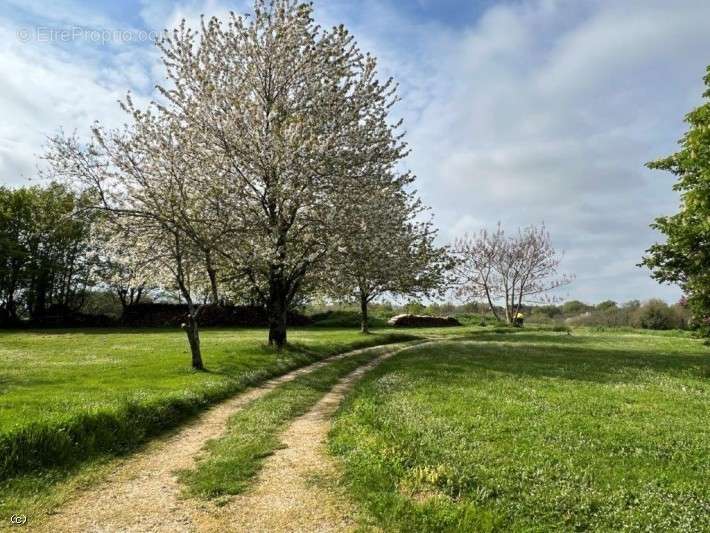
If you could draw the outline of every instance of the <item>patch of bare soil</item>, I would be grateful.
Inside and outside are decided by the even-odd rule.
[[[120,462],[104,483],[81,493],[47,520],[41,531],[117,532],[270,531],[338,531],[348,529],[351,515],[349,507],[308,480],[313,475],[333,476],[333,466],[322,451],[323,442],[329,426],[329,419],[352,382],[384,358],[400,350],[394,349],[350,374],[322,399],[312,411],[297,420],[284,435],[285,448],[268,459],[253,491],[247,495],[236,497],[221,507],[214,503],[180,498],[181,488],[175,475],[176,471],[194,467],[194,459],[207,441],[223,435],[229,419],[237,410],[281,384],[321,367],[336,359],[347,357],[362,351],[349,352],[305,367],[264,383],[212,408],[187,426],[173,434],[153,442],[143,450]]]

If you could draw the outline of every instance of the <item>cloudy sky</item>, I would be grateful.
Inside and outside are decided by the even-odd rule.
[[[315,0],[317,17],[322,24],[346,23],[363,47],[380,58],[382,76],[393,76],[399,81],[403,100],[395,112],[404,120],[412,153],[407,164],[417,175],[421,197],[431,206],[444,243],[462,233],[501,222],[507,228],[545,222],[557,247],[565,250],[564,268],[578,277],[562,296],[594,302],[609,298],[620,301],[658,297],[673,301],[681,294],[676,288],[656,285],[637,264],[644,250],[658,237],[647,225],[656,216],[676,210],[679,199],[671,192],[672,176],[644,169],[644,162],[672,152],[684,130],[683,115],[701,102],[703,73],[710,62],[710,1],[700,0]],[[246,0],[123,0],[80,1],[0,0],[0,183],[18,185],[34,177],[45,137],[60,129],[85,133],[94,119],[115,126],[124,120],[116,102],[129,90],[139,99],[150,100],[154,84],[163,78],[159,58],[150,42],[151,33],[173,26],[183,17],[196,23],[201,13],[218,16],[230,10],[249,12]]]

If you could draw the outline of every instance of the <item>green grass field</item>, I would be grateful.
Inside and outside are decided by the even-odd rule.
[[[175,427],[209,405],[273,376],[333,354],[364,346],[383,344],[410,339],[411,335],[395,332],[383,332],[364,337],[355,330],[319,329],[291,330],[289,349],[279,353],[265,345],[266,333],[263,329],[206,329],[202,336],[207,373],[191,371],[186,339],[180,330],[144,330],[0,331],[0,512],[6,514],[15,510],[50,506],[56,486],[91,476],[95,466],[118,454],[129,452],[159,433]]]
[[[265,345],[266,335],[264,329],[210,329],[202,332],[202,345],[208,372],[194,372],[190,367],[190,355],[184,334],[178,330],[154,330],[0,331],[0,434],[34,423],[61,421],[78,413],[112,410],[129,402],[145,403],[171,395],[186,397],[198,394],[205,394],[256,380],[355,346],[387,342],[388,331],[365,338],[355,330],[331,329],[298,329],[290,332],[291,348],[279,354]]]
[[[0,336],[0,515],[21,511],[36,517],[55,508],[77,487],[101,480],[114,456],[134,450],[154,435],[175,427],[200,410],[253,384],[332,354],[361,347],[427,337],[438,343],[404,350],[364,378],[337,413],[329,449],[343,462],[344,484],[362,510],[364,528],[375,525],[387,531],[588,530],[710,530],[710,461],[710,347],[684,333],[607,330],[551,330],[468,327],[427,329],[383,330],[366,337],[354,329],[307,328],[290,331],[291,348],[279,354],[266,346],[264,329],[215,329],[203,331],[203,349],[208,372],[193,372],[183,332],[171,330],[4,331]],[[340,362],[278,388],[233,417],[227,434],[209,446],[196,470],[183,474],[189,493],[210,496],[235,493],[248,487],[264,456],[279,447],[278,433],[316,401],[339,378],[380,350]]]
[[[330,439],[330,449],[344,464],[346,486],[365,511],[366,521],[387,531],[623,531],[709,531],[710,527],[710,349],[680,333],[577,331],[572,335],[547,331],[525,331],[514,334],[477,332],[464,341],[410,348],[382,364],[358,385],[339,412]]]

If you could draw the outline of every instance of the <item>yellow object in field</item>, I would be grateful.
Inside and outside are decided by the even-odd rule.
[[[520,312],[516,314],[516,319],[522,320],[523,318],[524,320],[524,314]]]

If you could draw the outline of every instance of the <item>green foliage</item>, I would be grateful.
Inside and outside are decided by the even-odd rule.
[[[710,100],[688,114],[685,119],[690,127],[680,142],[682,150],[666,158],[649,163],[649,168],[668,171],[679,177],[673,189],[681,193],[681,208],[677,214],[658,218],[652,226],[666,236],[666,243],[652,245],[641,263],[652,270],[654,278],[662,282],[679,284],[688,296],[688,304],[701,324],[710,318]],[[707,89],[703,96],[710,99],[710,67],[705,78]]]
[[[575,315],[583,313],[589,311],[592,307],[580,301],[576,300],[572,300],[564,303],[561,307],[562,313],[566,315]]]
[[[77,309],[81,304],[85,290],[90,282],[91,260],[89,238],[91,215],[81,208],[85,199],[76,195],[64,185],[52,183],[44,187],[37,186],[14,189],[0,187],[0,322],[15,322],[24,317],[39,318],[53,306],[63,309]]]
[[[641,305],[641,302],[638,300],[630,300],[622,305],[622,308],[628,310],[634,310],[638,309]]]
[[[425,313],[427,308],[424,304],[417,300],[410,300],[403,308],[405,313],[408,314],[420,315]]]
[[[672,329],[678,326],[676,317],[673,311],[663,300],[654,299],[649,301],[640,308],[639,317],[640,326],[645,329],[661,330]]]
[[[279,433],[285,428],[288,422],[305,413],[342,378],[357,368],[385,352],[385,348],[375,348],[353,356],[332,362],[321,368],[281,385],[263,397],[252,402],[232,417],[226,434],[218,440],[211,441],[205,455],[200,460],[194,470],[183,471],[180,476],[189,494],[210,498],[241,493],[250,485],[266,457],[280,447]]]
[[[85,293],[80,311],[88,315],[105,315],[117,319],[121,317],[123,310],[119,296],[114,292],[103,290],[93,290]],[[149,300],[146,296],[143,300]]]
[[[325,327],[350,328],[359,328],[361,323],[360,312],[353,310],[332,310],[314,314],[309,317],[314,321],[314,326]],[[386,327],[388,317],[383,316],[379,313],[371,311],[368,316],[368,322],[371,327]]]
[[[612,300],[607,300],[600,303],[595,306],[595,309],[599,311],[604,311],[616,309],[618,307],[616,302]]]
[[[569,324],[575,326],[608,327],[624,328],[623,327],[659,330],[670,329],[685,329],[688,325],[689,318],[687,309],[681,303],[670,306],[661,300],[653,299],[641,304],[637,301],[628,302],[620,307],[614,306],[598,306],[586,314],[568,319]]]
[[[559,307],[554,305],[545,305],[543,306],[535,307],[532,311],[531,315],[537,315],[544,316],[548,318],[555,318],[560,316],[563,314],[563,310]]]
[[[707,531],[710,527],[710,471],[707,458],[710,453],[707,370],[710,366],[710,353],[701,343],[676,333],[614,334],[577,330],[573,336],[541,331],[496,334],[476,333],[467,342],[449,342],[413,348],[387,361],[358,384],[338,414],[330,438],[330,448],[344,463],[347,487],[367,512],[367,524],[386,531]]]

